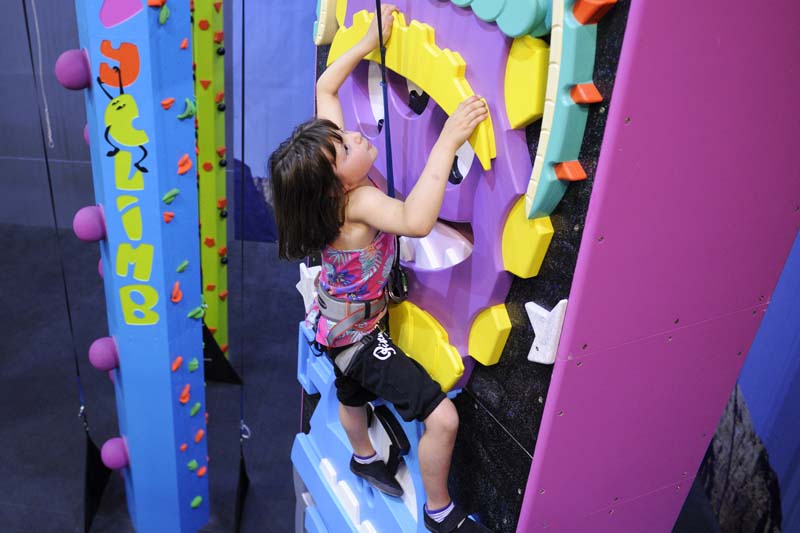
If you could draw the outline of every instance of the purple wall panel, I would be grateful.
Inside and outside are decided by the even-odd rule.
[[[787,106],[800,80],[800,71],[788,67],[800,53],[800,42],[793,32],[793,4],[787,0],[774,3],[769,17],[754,16],[751,4],[743,0],[698,3],[682,0],[671,2],[636,2],[632,5],[564,328],[519,524],[519,531],[540,530],[544,521],[560,531],[584,531],[591,524],[614,531],[670,531],[685,496],[663,488],[694,476],[744,359],[737,352],[747,353],[800,224],[800,180],[790,145],[800,123],[797,113]],[[625,520],[599,520],[601,515]]]

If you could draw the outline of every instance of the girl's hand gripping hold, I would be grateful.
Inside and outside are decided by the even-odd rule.
[[[479,123],[488,117],[488,109],[484,101],[478,95],[473,95],[460,103],[456,109],[447,120],[439,136],[439,140],[456,150],[465,142],[468,140]]]
[[[381,27],[383,39],[385,45],[391,35],[393,20],[393,12],[396,11],[396,6],[391,4],[385,4],[381,6],[381,19],[382,25]],[[370,51],[378,47],[378,41],[379,37],[378,33],[377,22],[378,17],[375,15],[363,39],[366,49]]]

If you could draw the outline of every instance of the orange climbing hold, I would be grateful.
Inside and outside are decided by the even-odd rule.
[[[215,239],[212,237],[206,237],[204,240],[204,244],[209,247],[211,247],[215,246]]]
[[[181,49],[187,49],[188,47],[188,38],[184,38],[181,43],[180,46]]]
[[[179,355],[173,360],[171,368],[172,372],[176,372],[180,367],[183,361],[183,357]]]
[[[199,429],[195,435],[195,437],[194,439],[196,443],[198,443],[203,439],[204,435],[204,431],[203,429]]]
[[[182,175],[187,173],[192,167],[192,162],[190,157],[188,154],[184,154],[181,158],[178,163],[178,174]]]
[[[219,296],[220,300],[225,301],[228,295],[228,291],[227,290],[219,292]]]
[[[217,329],[218,328],[212,327],[208,327],[209,332],[213,335],[214,334],[216,333]]]
[[[187,444],[185,443],[184,443],[180,445],[179,449],[181,452],[185,452],[188,448]]]
[[[166,0],[148,0],[148,6],[151,7],[162,7],[166,2]]]
[[[210,26],[210,24],[207,20],[203,19],[198,22],[198,27],[202,30],[208,30]]]
[[[602,102],[603,98],[596,86],[591,81],[590,83],[578,84],[573,87],[570,92],[571,97],[574,102],[580,104],[589,104]]]
[[[219,44],[223,43],[224,39],[224,32],[222,31],[216,31],[214,35],[214,41]]]
[[[183,294],[180,288],[180,285],[178,281],[176,281],[173,286],[171,297],[171,301],[174,303],[178,303],[182,300]]]
[[[227,255],[227,247],[220,247],[218,251],[218,255],[221,257]]]
[[[558,179],[568,181],[578,181],[585,180],[587,176],[579,161],[575,160],[573,161],[563,162],[555,165],[555,174]]]
[[[224,91],[221,91],[217,93],[215,97],[215,103],[219,103],[223,102],[224,98]]]
[[[219,198],[217,202],[217,208],[220,209],[225,209],[227,206],[227,199],[225,198]]]
[[[175,216],[174,212],[173,212],[168,211],[163,213],[163,218],[165,223],[169,223],[173,220]]]
[[[166,98],[161,101],[161,105],[164,110],[169,110],[174,103],[175,101],[176,100],[172,97],[168,97],[170,98]]]
[[[206,473],[207,469],[204,465],[203,467],[200,467],[197,471],[197,476],[200,477],[204,476]]]
[[[224,344],[220,346],[220,350],[224,353],[228,353],[227,352],[229,348],[229,346],[228,344]]]
[[[577,0],[573,7],[573,15],[578,22],[584,25],[597,24],[618,0]]]
[[[187,404],[190,399],[190,384],[186,384],[182,390],[182,391],[179,398],[179,402],[182,404]]]
[[[200,80],[200,84],[201,84],[203,88],[207,90],[211,83],[211,81],[209,80]]]

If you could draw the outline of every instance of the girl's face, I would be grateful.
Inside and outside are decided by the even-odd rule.
[[[359,132],[346,131],[342,133],[342,143],[336,145],[335,173],[344,187],[345,191],[351,190],[363,183],[378,154],[377,149],[365,138]]]

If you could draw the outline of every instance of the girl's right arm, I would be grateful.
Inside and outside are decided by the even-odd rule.
[[[488,110],[484,101],[477,96],[471,96],[460,104],[446,122],[438,139],[431,151],[426,164],[417,182],[404,201],[397,200],[386,195],[374,187],[359,187],[349,193],[348,208],[348,218],[353,221],[361,222],[381,231],[412,237],[421,237],[429,234],[438,218],[456,151],[470,136],[479,123],[488,117]]]

